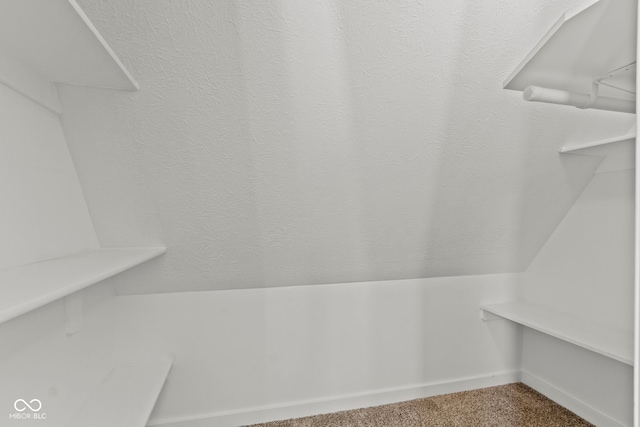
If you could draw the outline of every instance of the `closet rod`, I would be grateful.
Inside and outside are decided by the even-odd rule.
[[[590,95],[540,87],[536,86],[529,86],[523,92],[523,98],[527,101],[533,101],[574,106],[580,108],[590,108],[606,110],[629,113],[635,113],[636,109],[635,100],[624,100],[607,97],[597,97],[594,103],[590,103]]]

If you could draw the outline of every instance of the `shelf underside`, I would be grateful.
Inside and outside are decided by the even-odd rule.
[[[536,330],[603,355],[629,365],[633,365],[633,337],[631,332],[621,331],[582,321],[568,315],[556,312],[540,307],[517,302],[501,304],[481,306],[484,311]]]
[[[74,0],[3,0],[0,4],[0,49],[19,59],[47,80],[51,82],[113,89],[136,90],[138,85],[131,75]]]
[[[623,69],[604,82],[635,91],[635,72],[625,72],[624,67],[636,62],[636,42],[637,2],[633,0],[601,0],[595,1],[591,0],[580,8],[565,13],[504,82],[504,88],[522,91],[529,86],[538,86],[578,93],[589,94],[593,79],[622,68]],[[601,85],[600,95],[624,99],[633,99],[633,95]]]

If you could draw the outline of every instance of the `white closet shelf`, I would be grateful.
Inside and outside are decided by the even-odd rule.
[[[619,142],[634,140],[636,139],[636,133],[614,137],[585,143],[568,146],[564,146],[560,149],[560,153],[580,152],[584,150],[607,145]]]
[[[609,84],[635,93],[635,73],[630,65],[636,62],[636,40],[637,4],[636,0],[588,0],[585,4],[567,12],[560,18],[504,82],[504,89],[524,91],[529,85],[589,95],[592,83],[597,77],[606,76],[601,87],[600,96],[627,99],[633,99],[633,95],[605,86]]]
[[[581,154],[605,157],[604,161],[601,163],[596,172],[607,172],[621,170],[631,169],[635,168],[635,156],[636,134],[635,129],[634,132],[620,136],[569,146],[565,146],[560,149],[560,154]]]
[[[116,426],[139,427],[146,426],[149,417],[171,368],[172,363],[168,361],[144,364],[125,365],[114,368],[85,404],[81,408],[67,427],[112,427]]]
[[[114,89],[137,90],[138,84],[79,6],[75,0],[3,0],[0,4],[0,50],[4,50],[22,61],[47,80],[51,82]]]
[[[103,248],[68,256],[8,269],[0,271],[0,323],[21,315],[53,301],[71,294],[107,278],[133,267],[162,254],[167,250],[163,247],[144,247],[140,248]]]
[[[549,335],[608,357],[629,365],[633,365],[633,337],[631,332],[626,332],[583,321],[579,319],[544,308],[519,302],[480,306],[484,313],[489,313],[514,322]]]

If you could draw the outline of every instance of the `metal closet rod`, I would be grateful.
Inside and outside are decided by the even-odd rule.
[[[532,101],[574,106],[580,108],[590,108],[629,113],[636,113],[636,105],[635,100],[623,100],[615,98],[597,96],[593,102],[590,95],[534,86],[529,86],[523,92],[523,98],[527,101]]]

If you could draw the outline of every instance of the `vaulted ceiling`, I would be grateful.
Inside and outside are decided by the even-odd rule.
[[[339,0],[217,1],[195,0],[80,0],[80,4],[140,83],[139,92],[118,92],[60,85],[65,131],[99,239],[104,246],[166,244],[168,254],[118,278],[118,293],[135,293],[208,290],[512,272],[524,270],[573,203],[599,163],[596,157],[558,155],[558,148],[568,142],[620,133],[629,127],[633,116],[524,102],[519,93],[502,90],[502,81],[566,9],[581,2],[549,0],[522,2],[455,0],[391,1]]]

